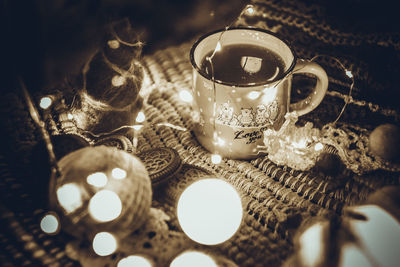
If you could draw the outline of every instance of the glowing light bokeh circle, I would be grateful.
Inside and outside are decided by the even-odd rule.
[[[193,101],[193,97],[191,93],[187,90],[183,90],[179,92],[179,95],[180,99],[184,101],[184,102],[188,102],[188,103]]]
[[[68,213],[74,212],[74,211],[82,206],[82,200],[81,191],[78,185],[74,183],[68,183],[59,187],[56,192],[57,198],[58,201],[61,207]]]
[[[106,174],[102,172],[95,172],[97,173],[93,173],[89,175],[88,175],[87,179],[87,183],[96,187],[100,187],[99,188],[106,186],[108,179]]]
[[[184,190],[178,202],[177,209],[177,215],[181,228],[189,238],[198,243],[208,245],[215,245],[223,242],[231,238],[237,231],[241,223],[243,214],[243,210],[240,197],[236,190],[228,183],[220,179],[212,178],[200,180],[192,184]]]
[[[54,214],[53,214],[49,213],[51,214],[47,214],[41,219],[40,226],[41,230],[46,233],[49,234],[55,234],[59,231],[60,227],[60,223],[58,217]]]
[[[211,156],[211,161],[213,164],[217,164],[221,163],[222,159],[222,157],[218,154],[214,154],[212,155]]]
[[[101,232],[96,234],[93,240],[92,245],[94,251],[97,255],[102,256],[107,256],[115,252],[117,248],[117,242],[115,238],[111,233],[105,232]]]
[[[114,168],[112,171],[112,177],[118,180],[121,180],[126,178],[127,176],[127,172],[124,170],[120,168]]]
[[[118,262],[117,267],[134,267],[132,266],[139,267],[152,267],[153,265],[149,260],[144,257],[136,255],[132,255],[122,259]]]
[[[209,256],[201,252],[193,251],[187,251],[179,255],[171,262],[170,267],[204,267],[204,266],[211,267],[217,267],[217,265],[213,259]]]
[[[111,221],[117,218],[121,214],[122,208],[122,204],[121,200],[118,195],[114,192],[109,190],[101,190],[92,197],[89,202],[89,214],[96,220],[102,222],[106,222]]]

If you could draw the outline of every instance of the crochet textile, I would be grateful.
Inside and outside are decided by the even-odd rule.
[[[1,220],[0,243],[0,261],[6,266],[68,266],[114,264],[125,255],[135,252],[151,255],[160,266],[166,264],[184,249],[191,248],[207,251],[213,254],[228,266],[234,263],[240,266],[280,266],[293,252],[293,236],[303,223],[316,217],[327,218],[340,217],[345,206],[361,203],[370,194],[383,186],[400,184],[400,176],[398,170],[388,163],[369,165],[360,163],[357,169],[352,169],[339,179],[312,171],[304,172],[277,165],[264,156],[250,161],[225,159],[219,164],[211,163],[211,154],[198,143],[193,133],[192,106],[179,98],[179,91],[191,90],[192,68],[189,61],[188,53],[193,41],[178,46],[170,47],[143,58],[144,79],[142,91],[149,93],[142,109],[146,117],[146,122],[138,137],[137,153],[155,147],[172,147],[178,152],[184,164],[180,171],[153,200],[153,214],[143,228],[144,233],[153,232],[157,238],[149,240],[149,234],[135,233],[137,242],[123,241],[126,246],[119,254],[100,258],[83,252],[77,254],[72,244],[76,241],[62,232],[53,236],[46,235],[40,230],[39,221],[46,212],[46,206],[37,207],[32,200],[36,197],[27,188],[32,181],[46,185],[46,181],[33,176],[29,167],[32,148],[40,139],[40,133],[30,117],[21,94],[17,92],[3,96],[0,107],[2,114],[1,128],[4,133],[0,158],[0,208]],[[383,123],[399,123],[399,112],[392,96],[399,83],[395,74],[398,67],[400,46],[398,34],[356,33],[332,27],[324,20],[323,8],[294,1],[253,1],[254,14],[243,12],[235,24],[256,26],[276,32],[291,42],[299,57],[309,59],[317,55],[326,54],[339,59],[347,69],[352,70],[356,83],[352,97],[347,99],[349,80],[340,66],[328,57],[322,57],[317,62],[325,68],[330,80],[329,91],[322,103],[312,112],[300,118],[301,122],[311,121],[320,128],[336,119],[346,99],[349,103],[335,128],[340,130],[340,135],[327,136],[334,146],[341,137],[346,140],[351,136],[364,138],[377,126]],[[176,217],[176,200],[185,187],[195,180],[210,176],[222,178],[232,184],[240,194],[244,209],[244,217],[238,232],[229,240],[210,249],[192,242],[181,232]],[[371,156],[361,145],[351,153],[347,153],[349,162],[362,155],[361,160],[371,162]],[[57,125],[50,117],[46,122],[51,133],[64,133],[63,125]],[[83,135],[93,144],[101,142],[68,124],[68,131]],[[121,131],[128,139],[132,141],[132,131]],[[386,71],[378,72],[373,67],[378,64]],[[377,58],[377,51],[384,51],[381,58]],[[300,98],[303,94],[301,90],[293,98]],[[79,244],[84,248],[91,245]]]

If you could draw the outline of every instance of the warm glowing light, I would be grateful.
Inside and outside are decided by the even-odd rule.
[[[60,205],[67,213],[70,213],[74,211],[82,206],[82,199],[81,192],[77,184],[73,183],[68,183],[70,184],[65,184],[58,188],[56,194],[57,194],[57,198]]]
[[[68,119],[71,120],[74,118],[72,114],[70,113],[68,113],[67,116]]]
[[[343,245],[341,249],[340,254],[339,266],[347,267],[358,266],[370,267],[375,266],[371,264],[366,256],[363,251],[361,251],[360,247],[359,247],[354,244],[348,243]],[[375,265],[378,266],[383,266],[385,265]],[[390,266],[391,265],[387,265],[385,266]],[[393,265],[391,266],[395,266],[397,265]]]
[[[125,84],[126,80],[126,78],[124,76],[116,75],[112,78],[112,85],[116,87],[119,87]]]
[[[137,116],[136,118],[136,122],[141,123],[145,121],[145,116],[144,112],[140,111],[139,111]]]
[[[40,227],[42,231],[48,234],[54,234],[58,232],[60,228],[60,225],[58,217],[54,214],[46,214],[42,219],[40,223]]]
[[[216,45],[215,52],[221,51],[222,49],[222,47],[220,41],[218,41]]]
[[[351,71],[350,70],[346,70],[345,74],[346,72],[346,74],[349,78],[353,78],[353,75]]]
[[[251,6],[249,6],[246,10],[246,11],[249,15],[253,15],[254,13],[255,12],[253,7]]]
[[[183,90],[179,92],[179,96],[181,100],[189,103],[193,101],[193,97],[191,93],[187,90]]]
[[[306,148],[307,144],[307,140],[306,139],[302,139],[296,142],[294,141],[293,140],[292,145],[293,147],[298,149],[302,149]]]
[[[108,190],[101,190],[92,197],[89,202],[89,214],[96,220],[102,222],[106,222],[111,221],[117,218],[121,213],[122,209],[122,205],[121,201],[119,197],[115,192]]]
[[[241,61],[240,63],[243,70],[251,74],[253,74],[259,72],[261,68],[262,64],[262,59],[258,57],[247,56],[243,56],[242,58],[241,56]]]
[[[277,87],[267,87],[263,89],[262,103],[265,104],[266,104],[270,103],[276,99],[277,89]]]
[[[363,246],[363,252],[367,251],[368,255],[374,259],[376,264],[373,266],[398,266],[400,261],[399,245],[400,235],[400,223],[394,216],[394,215],[377,205],[361,205],[359,206],[355,206],[351,208],[352,211],[365,217],[367,220],[351,220],[349,224],[352,230],[352,233]],[[350,265],[353,266],[367,266],[365,265]]]
[[[118,49],[120,45],[120,43],[116,40],[109,40],[107,43],[110,48],[114,49]]]
[[[219,137],[217,137],[217,141],[216,144],[220,146],[224,146],[226,142],[225,141],[225,140]]]
[[[108,179],[105,173],[101,172],[95,172],[97,173],[90,174],[87,178],[87,183],[96,187],[100,187],[99,188],[103,187],[107,184],[108,180]]]
[[[248,98],[252,100],[253,100],[257,99],[260,95],[261,93],[257,91],[252,91],[248,94]]]
[[[209,245],[213,245],[221,243],[229,239],[235,234],[241,223],[243,211],[240,196],[230,184],[220,179],[212,178],[197,181],[186,188],[180,197],[177,207],[177,216],[182,229],[189,238],[201,244]]]
[[[115,238],[111,233],[105,232],[101,232],[96,234],[93,240],[92,246],[95,253],[100,256],[107,256],[115,252],[117,248],[117,242]]]
[[[132,255],[122,259],[118,262],[117,267],[151,267],[153,266],[151,262],[147,259],[146,258],[141,256]]]
[[[217,265],[213,259],[209,256],[204,253],[195,251],[188,251],[179,255],[171,262],[170,267],[185,267],[189,266],[194,267],[201,267],[205,266],[210,267],[217,267]]]
[[[42,98],[41,98],[39,106],[43,109],[45,109],[49,108],[52,104],[52,99],[49,97],[44,97]]]
[[[143,127],[143,125],[135,125],[133,126],[134,130],[138,131],[142,129]]]
[[[221,163],[222,159],[222,157],[218,154],[214,154],[212,155],[211,156],[211,161],[213,164],[217,164]]]
[[[314,151],[319,151],[323,149],[324,147],[325,146],[321,143],[316,143],[314,149],[316,150]]]
[[[120,168],[114,168],[111,173],[113,178],[121,180],[126,178],[127,176],[127,172],[124,170]]]
[[[323,250],[324,241],[322,236],[324,224],[320,223],[316,223],[310,227],[304,232],[302,234],[299,239],[300,243],[300,249],[299,254],[300,252],[302,262],[306,266],[315,266],[319,265],[321,260],[322,260]]]

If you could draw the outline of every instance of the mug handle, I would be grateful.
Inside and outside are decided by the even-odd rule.
[[[302,74],[300,73],[311,74],[317,77],[317,82],[313,90],[306,98],[299,101],[295,103],[290,104],[289,109],[290,113],[294,111],[300,116],[310,112],[316,108],[320,104],[324,97],[327,91],[328,87],[328,77],[324,69],[318,64],[314,62],[306,61],[301,59],[297,61],[296,66],[292,73],[295,74]]]

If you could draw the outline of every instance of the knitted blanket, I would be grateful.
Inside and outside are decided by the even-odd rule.
[[[0,210],[1,216],[0,247],[0,261],[6,266],[80,266],[113,266],[122,258],[132,252],[148,255],[160,266],[166,265],[178,254],[188,247],[213,254],[222,266],[280,266],[294,251],[294,234],[307,221],[318,218],[330,219],[342,216],[344,207],[361,203],[373,192],[386,185],[400,185],[400,177],[397,166],[382,162],[368,161],[372,156],[359,146],[350,153],[348,165],[358,164],[360,172],[347,171],[339,180],[319,172],[295,170],[283,165],[277,165],[265,155],[250,161],[226,159],[216,165],[211,160],[211,153],[199,144],[193,132],[195,124],[192,115],[193,107],[180,99],[179,94],[182,90],[192,91],[192,70],[188,54],[193,41],[178,46],[166,48],[143,58],[144,79],[142,89],[148,96],[142,107],[146,121],[138,136],[138,144],[135,153],[158,147],[171,147],[178,152],[184,164],[179,173],[172,178],[159,194],[154,196],[152,214],[141,233],[137,233],[123,241],[124,248],[116,254],[100,258],[88,252],[90,245],[79,243],[63,232],[53,236],[41,232],[39,223],[47,209],[33,205],[33,196],[26,187],[26,180],[39,179],[31,176],[29,161],[32,148],[39,140],[40,133],[30,117],[21,94],[17,92],[4,96],[1,102],[3,139],[0,160]],[[300,118],[301,122],[311,121],[320,128],[336,119],[346,100],[348,104],[335,128],[344,130],[344,135],[338,137],[334,135],[327,137],[334,140],[348,141],[349,136],[367,136],[377,126],[383,123],[399,123],[399,112],[394,94],[399,83],[398,76],[400,43],[398,33],[356,33],[332,27],[325,21],[322,7],[290,1],[274,1],[264,0],[252,2],[254,12],[244,11],[237,20],[236,25],[256,26],[276,32],[291,42],[299,57],[309,59],[318,55],[330,55],[318,57],[317,62],[325,68],[329,78],[329,91],[322,103],[312,112]],[[240,194],[244,208],[243,221],[237,233],[230,240],[211,248],[194,243],[183,234],[176,217],[176,202],[184,188],[194,181],[206,177],[220,177],[234,186]],[[332,57],[337,58],[354,76],[355,82],[352,97],[348,98],[350,82],[343,69]],[[368,164],[349,160],[362,155]],[[131,132],[123,131],[118,133],[132,139]],[[62,125],[52,125],[61,133],[65,130]],[[156,239],[149,238],[148,232],[155,232]],[[301,90],[294,99],[302,97]],[[351,141],[346,148],[350,151]]]

